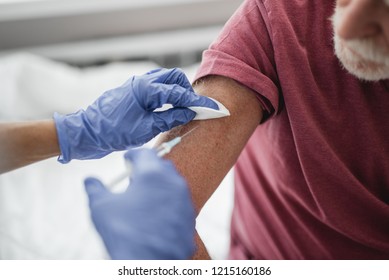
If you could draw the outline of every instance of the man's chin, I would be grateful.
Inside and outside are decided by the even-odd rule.
[[[364,62],[353,62],[345,61],[338,57],[340,60],[344,68],[350,73],[358,78],[358,79],[366,81],[375,81],[384,80],[389,78],[389,68],[387,67],[380,67],[376,65],[370,63]]]
[[[389,78],[389,65],[381,63],[370,61],[364,58],[345,46],[345,45],[339,38],[335,38],[335,53],[345,69],[350,73],[359,79],[365,81],[375,81],[384,80]]]

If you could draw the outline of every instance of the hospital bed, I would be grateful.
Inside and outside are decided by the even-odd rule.
[[[37,1],[4,3],[0,2],[0,117],[1,121],[50,118],[54,112],[70,113],[91,103],[105,90],[118,86],[130,76],[144,73],[154,68],[180,66],[192,80],[202,52],[216,36],[223,24],[242,1],[232,0],[175,0],[81,1]],[[94,228],[89,216],[89,211],[83,185],[83,179],[88,176],[97,176],[105,182],[109,182],[124,170],[123,153],[118,151],[100,160],[74,161],[66,165],[61,165],[53,158],[0,176],[0,259],[104,259],[108,257],[101,240]],[[230,172],[197,218],[197,228],[213,259],[222,259],[226,257],[229,241],[229,222],[233,200],[232,172]],[[152,141],[145,146],[152,147]]]

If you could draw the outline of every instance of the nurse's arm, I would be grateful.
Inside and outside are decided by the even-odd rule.
[[[229,117],[217,119],[201,121],[194,121],[183,127],[179,127],[161,136],[157,144],[171,139],[178,135],[182,135],[194,127],[198,126],[193,132],[187,135],[179,145],[177,145],[167,157],[174,162],[178,170],[186,179],[190,187],[194,203],[197,210],[199,212],[236,161],[240,153],[262,118],[263,114],[260,104],[254,92],[248,88],[228,78],[217,76],[209,76],[197,82],[194,88],[197,93],[214,98],[224,104],[231,113]],[[201,242],[198,245],[199,249],[197,254],[194,258],[202,259],[208,257]]]
[[[29,164],[55,156],[59,156],[60,152],[55,125],[53,120],[44,120],[40,121],[0,123],[0,174]]]

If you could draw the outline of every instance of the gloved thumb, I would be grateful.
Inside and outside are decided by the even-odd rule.
[[[111,193],[107,190],[103,183],[99,180],[95,178],[91,177],[84,179],[84,181],[85,189],[89,199],[90,204],[91,204],[97,199],[102,196],[106,195],[107,193]]]

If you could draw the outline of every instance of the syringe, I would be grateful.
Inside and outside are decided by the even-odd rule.
[[[169,153],[175,146],[181,142],[182,138],[183,138],[195,130],[198,126],[196,126],[181,136],[178,136],[171,140],[166,142],[164,142],[161,144],[156,148],[157,154],[158,157],[162,157]],[[130,177],[131,175],[132,169],[132,165],[130,161],[126,160],[126,171],[125,171],[108,185],[107,187],[112,190],[115,186],[123,180]]]
[[[195,127],[184,134],[185,135],[175,137],[175,138],[167,142],[165,142],[161,144],[156,148],[158,157],[162,157],[169,153],[170,153],[171,149],[181,142],[182,138],[186,136],[196,129],[199,126],[197,126]]]

